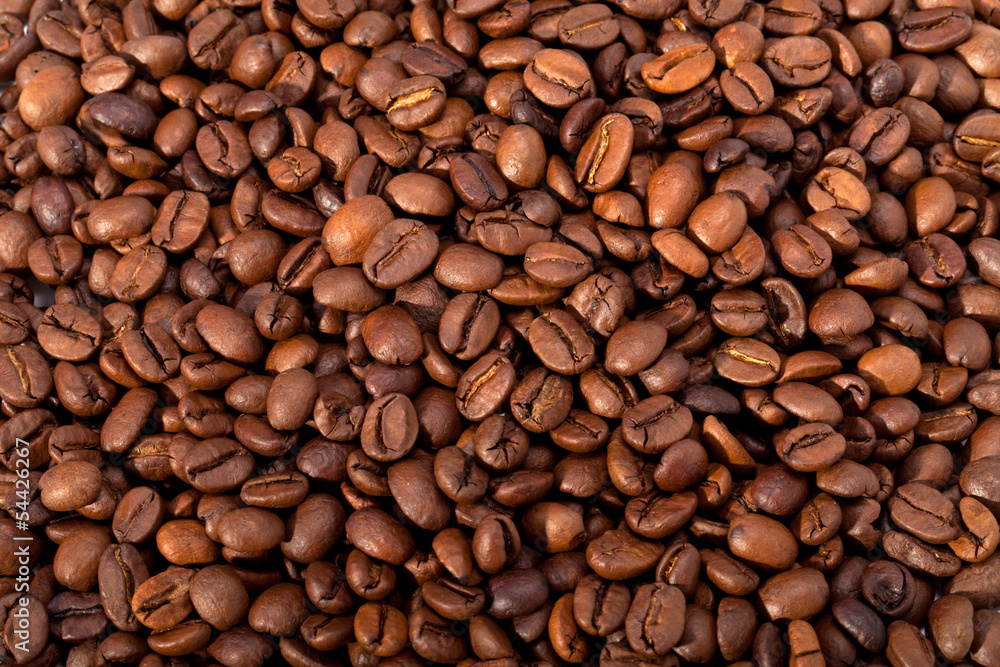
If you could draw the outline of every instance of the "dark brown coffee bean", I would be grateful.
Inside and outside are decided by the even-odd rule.
[[[472,543],[472,548],[476,561],[483,570],[492,574],[500,571],[514,562],[520,553],[521,548],[520,537],[511,518],[498,514],[485,518],[476,529]]]
[[[679,46],[664,52],[661,56],[642,65],[642,78],[646,85],[657,92],[667,94],[675,94],[684,92],[700,84],[710,75],[715,64],[715,54],[705,43],[697,42]]]
[[[460,359],[471,360],[482,354],[491,344],[500,324],[500,315],[496,302],[487,297],[471,293],[457,295],[449,304],[442,315],[439,334],[442,349]]]
[[[596,573],[605,579],[616,580],[627,579],[652,569],[665,550],[661,543],[642,540],[625,528],[608,531],[587,546],[587,562]]]
[[[398,460],[407,454],[416,442],[417,430],[417,419],[412,403],[406,396],[399,394],[388,394],[381,397],[367,409],[361,433],[361,441],[366,454],[376,460],[385,462]]]
[[[198,332],[212,350],[228,360],[238,364],[252,364],[263,356],[264,349],[261,337],[249,317],[232,308],[213,304],[201,309],[196,316],[196,327]]]
[[[216,493],[237,488],[251,475],[253,468],[253,459],[249,452],[237,442],[226,438],[214,438],[200,442],[189,450],[183,457],[183,469],[185,476],[191,485],[200,490]]]
[[[789,273],[801,278],[816,278],[829,268],[832,258],[832,251],[824,239],[810,228],[804,225],[792,225],[788,230],[780,230],[772,236],[771,240],[774,251],[782,265]]]
[[[858,152],[869,162],[875,165],[885,164],[894,157],[902,148],[910,134],[910,120],[906,115],[895,109],[880,108],[873,111],[860,119],[854,127],[849,139],[849,146]]]
[[[208,170],[220,178],[232,178],[240,176],[249,166],[252,157],[249,144],[243,132],[228,121],[223,120],[203,127],[198,133],[196,140],[196,147],[198,155]]]
[[[174,568],[151,577],[136,587],[132,602],[132,609],[135,616],[142,624],[154,630],[161,630],[174,626],[188,615],[192,609],[188,592],[193,571],[185,568]]]
[[[846,449],[846,439],[831,427],[825,424],[816,423],[802,425],[788,432],[781,441],[779,455],[792,468],[799,471],[820,470],[830,466],[842,457]]]
[[[355,546],[371,556],[399,566],[408,559],[415,548],[413,539],[402,525],[383,511],[372,508],[357,510],[348,518],[346,526],[347,536]]]
[[[430,266],[437,254],[438,244],[437,236],[418,220],[398,219],[387,224],[376,233],[364,254],[363,265],[366,277],[377,287],[387,289],[396,287],[416,277]]]
[[[658,395],[644,400],[625,412],[623,419],[623,435],[628,444],[645,453],[660,453],[673,443],[685,436],[691,428],[692,420],[690,410],[666,395]]]
[[[17,608],[9,611],[4,628],[4,646],[9,654],[17,650],[21,661],[31,661],[42,656],[48,641],[51,627],[46,606],[42,601],[31,595],[26,595],[11,601],[17,603]],[[13,616],[17,610],[21,611],[22,617]],[[23,625],[20,619],[24,619]]]
[[[935,53],[947,50],[963,42],[968,36],[972,28],[971,19],[963,13],[952,11],[942,7],[924,10],[907,15],[903,20],[899,35],[900,44],[906,50],[921,53]]]
[[[508,196],[508,190],[501,177],[496,171],[486,160],[476,153],[468,153],[452,160],[449,169],[452,186],[460,198],[468,205],[479,211],[491,211],[501,206]]]
[[[729,525],[728,542],[730,550],[734,555],[764,571],[786,570],[798,555],[798,548],[793,535],[780,523],[768,517],[754,514],[746,514],[735,518]]]
[[[596,123],[589,136],[580,149],[575,170],[575,177],[584,189],[593,192],[606,192],[615,186],[624,175],[627,165],[627,157],[632,151],[634,131],[631,121],[623,114],[609,114]]]
[[[581,99],[589,96],[593,83],[590,71],[583,59],[570,51],[555,49],[543,49],[534,54],[525,72],[525,84],[528,89],[537,99],[545,104],[558,108],[568,108]]]
[[[928,610],[928,623],[932,639],[937,649],[947,657],[959,655],[964,656],[972,644],[974,635],[973,624],[974,608],[967,598],[954,595],[948,595],[935,600]]]
[[[32,408],[40,404],[51,392],[53,384],[51,372],[40,353],[32,347],[17,345],[3,348],[4,355],[0,355],[0,396],[12,405],[21,408]]]
[[[163,283],[166,277],[167,263],[166,253],[158,247],[149,245],[141,245],[131,250],[119,260],[110,278],[111,293],[120,301],[129,303],[149,298]]]
[[[762,583],[758,593],[766,615],[770,620],[788,619],[795,620],[812,616],[825,606],[829,598],[829,587],[823,575],[817,570],[806,567],[779,573]]]
[[[784,86],[799,88],[809,87],[822,81],[830,71],[831,52],[829,46],[816,37],[791,36],[776,41],[765,48],[763,59],[764,68],[774,81]]]
[[[132,599],[138,586],[142,585],[149,577],[148,568],[137,549],[129,544],[108,546],[101,558],[98,574],[101,604],[108,619],[119,629],[125,631],[136,631],[141,627],[132,609]]]
[[[122,336],[122,353],[126,361],[135,373],[143,379],[152,382],[162,382],[176,375],[180,367],[181,352],[170,335],[163,327],[156,324],[146,324],[142,328],[125,332]]]
[[[593,343],[577,322],[564,311],[555,310],[536,318],[531,324],[528,331],[528,338],[532,348],[545,366],[554,371],[568,374],[582,372],[591,366],[596,360]]]
[[[194,63],[202,68],[220,70],[228,67],[238,46],[248,36],[249,31],[245,23],[227,9],[219,9],[207,15],[196,24],[188,35],[187,43],[188,53]]]

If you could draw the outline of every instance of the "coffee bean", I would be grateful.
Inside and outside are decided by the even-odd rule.
[[[608,191],[618,183],[624,174],[627,166],[627,157],[632,151],[634,131],[631,121],[623,114],[608,114],[597,123],[580,149],[575,172],[576,179],[586,190],[599,193]]]
[[[230,566],[220,565],[213,565],[198,571],[191,579],[188,592],[194,610],[214,627],[219,630],[227,630],[243,619],[249,608],[249,599],[244,585]]]
[[[763,570],[784,570],[794,561],[798,554],[798,549],[794,537],[782,524],[768,517],[752,514],[744,514],[730,522],[728,537],[728,544],[732,554]]]
[[[767,617],[772,620],[788,619],[793,620],[810,617],[825,606],[829,598],[829,587],[823,575],[817,570],[805,567],[776,574],[761,584],[758,593]]]
[[[213,304],[201,309],[196,316],[196,329],[211,349],[230,361],[239,364],[252,364],[263,356],[263,343],[251,320],[247,316],[232,308]]]
[[[101,486],[101,477],[99,469],[92,464],[82,461],[68,461],[49,469],[42,476],[39,482],[42,503],[48,508],[54,511],[73,511],[90,504],[99,497]]]
[[[478,211],[491,211],[500,207],[508,197],[508,189],[494,167],[477,153],[468,153],[457,157],[450,162],[449,173],[452,186],[461,200]]]
[[[664,549],[662,543],[643,540],[634,535],[626,527],[608,531],[587,546],[587,562],[596,573],[605,579],[616,580],[627,579],[652,569],[663,553]]]
[[[136,587],[132,602],[132,609],[135,616],[142,624],[154,630],[160,630],[168,628],[183,620],[192,609],[188,592],[193,571],[185,568],[175,568],[153,576]]]
[[[915,664],[924,663],[932,664],[933,660],[933,651],[929,640],[921,634],[916,627],[905,621],[894,621],[888,627],[888,643],[886,649],[887,655],[898,661],[907,661]]]
[[[966,15],[941,8],[912,13],[906,17],[902,24],[899,37],[900,45],[907,50],[920,53],[937,53],[957,45],[965,40],[972,28],[971,21]]]
[[[137,631],[141,626],[132,608],[132,600],[137,588],[143,584],[149,577],[148,567],[135,547],[129,544],[108,546],[101,558],[98,574],[101,604],[108,619],[119,629],[125,631]]]
[[[720,346],[715,362],[717,371],[725,378],[746,386],[763,386],[776,379],[780,361],[778,355],[767,345],[751,339],[730,338]]]
[[[194,446],[183,455],[182,467],[185,476],[191,485],[206,492],[219,492],[237,488],[252,474],[253,460],[249,452],[237,442],[226,438],[212,438],[201,442]]]
[[[363,264],[366,277],[378,288],[393,288],[412,280],[429,267],[437,254],[438,238],[422,223],[416,220],[398,219],[389,223],[377,232],[364,254]]]
[[[249,167],[252,156],[249,143],[244,133],[230,122],[222,120],[203,127],[198,133],[195,146],[199,157],[210,172],[221,178],[232,178],[240,176]]]
[[[821,470],[835,463],[844,455],[847,445],[845,437],[834,430],[832,426],[820,423],[807,423],[788,431],[780,443],[779,455],[791,468],[801,471]]]
[[[113,526],[114,533],[119,542],[132,544],[144,542],[155,534],[163,520],[166,511],[165,504],[161,496],[154,490],[148,487],[135,487],[123,496],[119,502],[114,515]]]
[[[348,518],[346,528],[347,536],[355,546],[371,556],[399,566],[408,559],[415,548],[413,539],[402,525],[383,511],[373,508],[366,508],[356,511]]]
[[[229,10],[222,9],[212,12],[203,18],[194,25],[187,39],[188,54],[199,67],[220,70],[229,66],[237,47],[248,35],[248,27]]]
[[[18,607],[23,610],[24,626],[12,614],[8,615],[4,628],[4,647],[10,652],[18,650],[22,661],[31,661],[42,655],[50,635],[51,625],[45,604],[35,597],[30,595],[18,598]],[[18,631],[24,633],[19,636]]]
[[[896,617],[906,614],[912,606],[915,593],[913,589],[914,581],[909,570],[901,565],[888,561],[876,561],[867,567],[861,580],[861,591],[868,602],[877,612]]]
[[[765,72],[755,64],[748,62],[739,62],[733,68],[725,71],[720,79],[720,86],[728,101],[740,112],[755,115],[766,112],[774,102],[774,92],[772,83]]]
[[[142,379],[153,382],[162,382],[176,375],[180,368],[180,351],[174,341],[161,325],[148,324],[139,329],[125,332],[121,338],[121,349],[125,360],[136,374]]]
[[[666,395],[659,395],[643,400],[624,413],[622,433],[627,443],[644,453],[659,453],[688,433],[692,423],[691,411]]]
[[[715,64],[715,54],[704,43],[695,43],[676,47],[665,52],[657,58],[643,65],[641,71],[643,80],[650,89],[663,94],[675,94],[689,90],[703,82],[711,73]]]
[[[866,115],[855,125],[849,140],[849,145],[860,153],[868,161],[877,165],[885,164],[899,153],[910,133],[910,122],[908,117],[898,110],[882,108]]]
[[[958,280],[957,276],[963,275],[965,271],[963,267],[965,259],[957,245],[952,242],[949,238],[941,234],[935,233],[915,241],[910,245],[907,255],[907,260],[920,283],[931,286],[938,287],[950,286]]]
[[[22,408],[31,408],[37,406],[48,396],[52,388],[52,375],[41,355],[35,348],[19,345],[4,347],[0,356],[0,396],[12,405]]]
[[[890,511],[899,526],[913,535],[933,544],[944,544],[957,538],[958,532],[955,526],[958,519],[957,509],[949,502],[941,502],[945,499],[936,491],[923,485],[911,483],[903,485],[896,489],[896,495],[890,499]]]
[[[572,52],[558,49],[543,49],[534,54],[525,72],[525,84],[529,91],[544,103],[557,108],[567,108],[581,99],[589,96],[593,83],[591,74],[584,60]]]
[[[393,461],[402,458],[415,444],[417,433],[416,415],[411,402],[406,396],[398,394],[387,394],[376,401],[366,412],[361,437],[365,453],[379,461]]]
[[[928,621],[930,632],[936,648],[947,657],[958,655],[964,656],[972,645],[974,633],[973,626],[973,619],[974,609],[972,603],[965,597],[954,595],[948,595],[935,600],[930,606],[928,613]]]

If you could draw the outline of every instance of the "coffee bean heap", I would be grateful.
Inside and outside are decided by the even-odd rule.
[[[737,667],[1000,666],[1000,128],[1000,0],[446,0],[0,0],[0,141],[0,628],[0,664],[167,667],[414,667],[437,664],[471,667],[676,667],[696,664]]]

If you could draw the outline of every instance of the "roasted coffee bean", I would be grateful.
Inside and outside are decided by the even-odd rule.
[[[133,612],[140,623],[154,630],[162,630],[173,626],[185,618],[192,609],[190,598],[188,592],[193,571],[185,568],[175,568],[153,576],[137,586],[131,603]]]
[[[53,385],[52,374],[42,356],[35,348],[22,345],[4,347],[3,354],[0,358],[0,395],[7,402],[16,407],[23,408],[34,408],[50,394]]]
[[[121,631],[137,631],[141,626],[132,608],[132,599],[138,586],[142,585],[149,577],[148,567],[137,549],[129,544],[109,545],[101,557],[98,574],[101,604],[108,619]]]
[[[184,475],[192,486],[202,491],[216,493],[237,488],[251,475],[253,468],[253,459],[249,451],[235,441],[225,438],[214,438],[199,442],[186,451],[181,464]]]
[[[45,603],[32,595],[17,598],[4,605],[5,610],[8,614],[4,629],[4,647],[10,656],[13,651],[18,651],[22,661],[31,661],[42,656],[49,638],[51,626]],[[16,622],[14,602],[21,611],[25,623]]]
[[[928,610],[928,626],[935,646],[947,659],[959,659],[967,653],[974,640],[974,607],[967,597],[948,595],[935,600]]]
[[[228,10],[220,9],[209,14],[197,22],[192,28],[187,40],[188,53],[194,63],[202,68],[220,70],[228,67],[239,45],[250,34],[246,24]]]
[[[912,13],[906,16],[902,24],[899,36],[900,45],[907,50],[919,53],[938,53],[958,45],[967,38],[972,27],[971,20],[968,16],[960,12],[954,12],[942,7]]]
[[[731,338],[720,345],[715,362],[716,370],[723,377],[743,385],[754,387],[766,385],[776,379],[780,364],[780,360],[776,352],[767,345],[752,339]]]
[[[152,382],[162,382],[176,375],[180,368],[181,355],[178,346],[164,328],[156,324],[147,324],[139,329],[127,331],[121,336],[121,349],[125,360],[136,374],[144,380]]]
[[[415,547],[413,539],[402,525],[386,513],[375,508],[366,508],[354,512],[348,519],[346,526],[347,537],[361,550],[372,557],[397,565],[404,563],[412,554]]]
[[[789,467],[804,472],[824,469],[837,462],[846,452],[847,442],[844,436],[836,432],[832,426],[821,423],[808,423],[788,431],[782,439],[780,444],[779,455]]]
[[[955,507],[935,490],[918,483],[909,483],[897,488],[894,497],[890,499],[890,511],[895,523],[911,534],[933,544],[943,544],[958,538],[958,513]]]
[[[798,550],[794,537],[782,524],[770,518],[753,514],[744,514],[729,522],[728,543],[730,550],[734,555],[764,571],[784,570],[796,559]]]
[[[643,81],[651,89],[659,93],[674,94],[687,91],[703,82],[711,73],[715,64],[715,54],[705,43],[697,43],[681,45],[666,51],[661,56],[642,65],[641,72]]]
[[[684,597],[678,588],[661,583],[646,585],[640,588],[633,599],[625,622],[626,632],[629,644],[636,651],[665,654],[680,641],[684,625]]]
[[[112,525],[115,537],[122,543],[141,543],[152,537],[159,528],[164,518],[166,510],[162,497],[152,488],[139,486],[132,489],[121,498],[116,509]]]
[[[251,364],[263,357],[264,347],[260,336],[249,317],[233,308],[213,304],[201,309],[196,316],[196,329],[211,350],[235,364]]]
[[[223,565],[212,565],[198,571],[191,579],[188,592],[194,610],[205,620],[218,630],[226,631],[243,619],[249,608],[249,600],[245,586],[231,567]]]
[[[720,78],[720,86],[724,95],[737,111],[751,115],[756,115],[766,112],[774,102],[774,92],[772,82],[761,68],[751,62],[739,62],[733,68],[724,72]]]
[[[451,160],[449,172],[452,185],[461,200],[478,211],[491,211],[501,206],[508,197],[508,190],[500,175],[483,157],[476,153],[469,153]]]
[[[584,60],[573,52],[557,49],[542,49],[534,54],[525,71],[525,85],[532,94],[544,103],[557,108],[568,108],[581,99],[589,96],[593,83],[591,74]]]
[[[41,502],[49,509],[56,511],[73,511],[90,504],[96,500],[100,493],[102,481],[100,471],[94,465],[84,461],[66,461],[47,470],[41,477],[38,483],[41,490]]]
[[[467,0],[405,7],[399,2],[76,3],[9,1],[0,16],[0,125],[0,445],[0,544],[1,656],[20,664],[377,664],[900,664],[997,663],[999,530],[998,360],[1000,96],[992,4],[790,0],[669,3]]]
[[[437,253],[439,243],[436,235],[422,223],[416,220],[398,219],[392,221],[377,232],[368,248],[364,251],[363,264],[366,277],[378,288],[395,288],[415,278],[431,265]]]
[[[765,48],[763,59],[764,68],[776,83],[790,87],[808,87],[822,81],[830,71],[831,63],[831,52],[829,46],[816,37],[791,36],[776,41]]]
[[[587,562],[596,573],[604,578],[614,580],[629,579],[653,568],[664,551],[662,543],[642,540],[625,528],[608,531],[587,546]]]
[[[632,122],[623,114],[609,114],[596,123],[589,136],[580,149],[575,170],[575,178],[586,190],[599,193],[608,191],[618,183],[625,173],[628,157],[632,151],[634,132]]]
[[[774,621],[782,619],[797,620],[810,617],[826,606],[829,598],[829,587],[821,572],[812,568],[804,567],[797,569],[789,570],[775,575],[761,584],[758,593],[768,619]]]
[[[388,394],[381,397],[367,409],[361,433],[361,441],[366,454],[378,461],[395,461],[406,455],[416,442],[417,432],[417,418],[412,403],[406,396],[399,394]]]
[[[640,402],[626,412],[623,417],[622,433],[627,443],[643,453],[660,453],[672,444],[686,435],[692,426],[693,420],[690,410],[666,395],[658,395]]]

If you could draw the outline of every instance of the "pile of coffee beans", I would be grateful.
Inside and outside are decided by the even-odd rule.
[[[438,664],[477,667],[880,666],[1000,666],[1000,0],[0,0],[0,220],[0,664],[79,667],[413,667]]]

